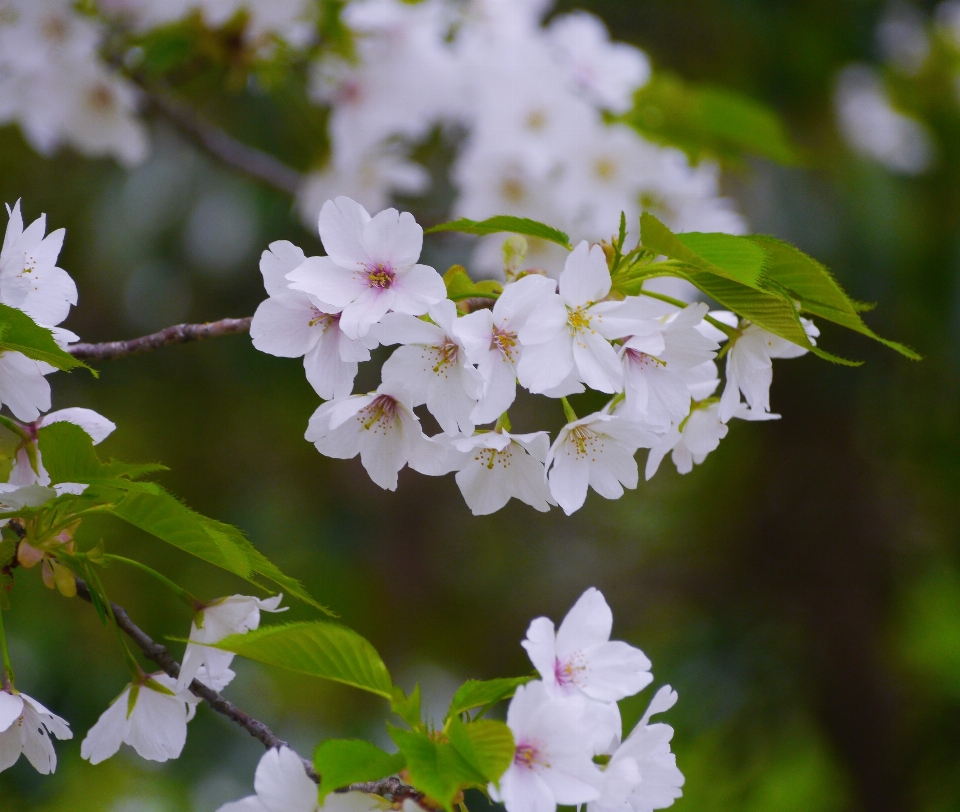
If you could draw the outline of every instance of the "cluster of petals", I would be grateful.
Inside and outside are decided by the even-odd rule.
[[[558,805],[590,804],[593,811],[631,808],[638,812],[667,807],[682,793],[683,777],[668,746],[673,731],[668,725],[649,725],[650,717],[671,707],[677,698],[668,685],[658,691],[648,710],[629,736],[621,743],[622,726],[617,701],[638,693],[652,683],[651,662],[640,650],[622,641],[610,641],[613,615],[601,592],[591,587],[578,599],[557,630],[547,617],[533,620],[523,644],[541,678],[518,688],[507,712],[507,723],[513,733],[516,749],[513,761],[498,783],[490,787],[491,796],[504,803],[508,812],[553,812]],[[598,765],[595,756],[608,756],[606,767]]]
[[[71,739],[73,735],[68,723],[48,710],[36,700],[25,694],[9,689],[0,690],[0,772],[12,767],[22,754],[39,773],[46,775],[55,771],[57,759],[51,736],[62,740]]]
[[[466,312],[447,297],[444,280],[435,269],[420,263],[424,232],[411,215],[391,208],[371,216],[358,202],[342,197],[324,204],[317,228],[327,255],[309,257],[291,243],[273,243],[262,257],[261,268],[269,297],[258,309],[250,329],[255,347],[285,358],[303,355],[308,381],[324,401],[310,419],[305,436],[322,454],[341,459],[359,457],[374,483],[394,490],[404,466],[430,476],[453,472],[470,511],[479,516],[498,511],[513,497],[542,512],[557,504],[569,515],[583,507],[590,489],[610,500],[639,485],[638,449],[650,449],[645,473],[649,480],[669,453],[680,473],[687,473],[720,445],[732,417],[750,420],[776,419],[768,410],[772,359],[801,356],[805,350],[725,312],[710,314],[704,302],[679,307],[644,295],[617,298],[603,248],[582,241],[568,253],[557,280],[535,269],[517,270],[490,306]],[[512,435],[507,414],[521,390],[555,399],[590,390],[613,397],[603,409],[580,418],[571,415],[552,441],[544,430]],[[379,346],[395,347],[381,368],[382,384],[373,392],[353,394],[358,364]],[[721,383],[716,357],[723,341],[731,342],[726,349],[726,385],[721,399],[713,397]],[[424,406],[441,431],[428,437],[420,408]],[[812,341],[817,329],[804,320]]]

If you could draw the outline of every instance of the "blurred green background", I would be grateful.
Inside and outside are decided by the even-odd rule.
[[[809,160],[801,170],[757,162],[725,179],[755,230],[788,239],[831,266],[852,296],[880,303],[870,326],[917,348],[927,360],[912,364],[882,347],[826,326],[823,341],[835,352],[867,361],[861,369],[838,368],[812,357],[776,364],[772,403],[782,422],[735,425],[718,452],[685,478],[665,464],[656,479],[614,503],[593,495],[571,519],[512,505],[492,517],[472,518],[452,482],[403,472],[398,493],[381,492],[354,461],[327,460],[301,437],[317,401],[298,362],[257,354],[246,337],[232,337],[101,364],[99,382],[81,373],[55,376],[53,405],[94,407],[120,426],[101,451],[126,461],[162,461],[173,469],[160,480],[197,510],[240,526],[263,551],[375,644],[402,686],[420,681],[437,715],[459,680],[521,674],[530,668],[519,643],[531,618],[547,613],[557,621],[586,586],[599,586],[615,611],[615,635],[645,649],[657,679],[678,689],[674,746],[687,783],[677,812],[960,811],[960,103],[944,97],[932,124],[940,155],[935,172],[905,180],[851,155],[836,135],[831,102],[835,73],[852,60],[875,60],[874,29],[884,5],[866,0],[596,0],[561,5],[591,9],[605,19],[616,37],[642,45],[660,68],[748,93],[779,111]],[[320,243],[300,226],[287,198],[254,185],[214,162],[169,128],[156,125],[151,160],[131,173],[66,152],[43,160],[10,127],[0,130],[0,197],[68,231],[60,264],[77,279],[81,302],[65,325],[89,341],[130,337],[180,321],[249,315],[264,296],[256,258],[269,241],[286,238],[317,254]],[[36,571],[19,575],[7,624],[20,686],[71,722],[77,738],[57,747],[62,762],[55,776],[41,778],[23,761],[0,776],[2,812],[205,812],[250,792],[261,745],[201,706],[181,760],[163,765],[144,762],[128,751],[96,768],[79,760],[79,740],[128,679],[115,640],[89,607],[45,590]],[[345,689],[240,662],[228,696],[306,753],[325,735],[369,736],[381,742],[386,704]],[[297,129],[297,110],[285,100],[195,87],[235,134],[298,163],[318,137],[315,120]],[[118,524],[84,529],[119,554],[135,553],[204,598],[246,590],[242,584]],[[138,573],[112,569],[103,577],[114,598],[155,637],[187,633],[188,612]],[[516,423],[559,425],[563,415],[532,414],[537,400]],[[436,199],[409,203],[424,221],[441,217]],[[652,693],[648,690],[624,715],[632,723]],[[376,385],[376,368],[362,372],[358,387]],[[438,264],[451,248],[428,244]],[[294,606],[289,618],[311,616]]]

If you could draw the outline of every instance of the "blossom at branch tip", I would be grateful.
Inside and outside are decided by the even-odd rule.
[[[423,474],[442,475],[450,470],[448,447],[424,435],[412,405],[413,397],[407,388],[395,380],[381,383],[376,392],[328,401],[320,406],[311,417],[305,436],[324,455],[341,459],[351,459],[359,453],[362,463],[373,481],[385,490],[396,490],[399,471],[406,465]]]
[[[98,764],[115,755],[123,743],[129,744],[144,759],[160,762],[179,757],[186,740],[187,723],[192,717],[198,698],[186,692],[177,693],[175,680],[164,673],[159,672],[142,677],[138,682],[128,685],[88,732],[81,745],[81,756],[92,764]]]
[[[323,805],[319,805],[317,785],[307,775],[300,757],[288,747],[270,748],[260,759],[255,773],[254,786],[256,794],[221,806],[216,812],[317,812],[321,809],[331,812],[385,812],[391,807],[387,800],[363,792],[329,793]]]
[[[288,607],[278,607],[284,595],[280,594],[267,599],[238,595],[223,598],[208,604],[198,613],[192,624],[177,683],[177,690],[182,691],[187,688],[203,667],[208,677],[220,681],[225,676],[234,657],[233,653],[209,647],[231,635],[245,633],[259,627],[261,611],[276,613],[286,611]]]
[[[644,325],[644,330],[625,339],[620,350],[620,357],[624,373],[624,408],[617,412],[638,419],[656,430],[667,431],[672,423],[679,423],[689,412],[691,396],[691,371],[712,360],[720,346],[696,329],[708,309],[705,303],[695,303],[688,306],[671,317],[662,317]]]
[[[726,384],[721,398],[720,415],[722,420],[727,421],[736,415],[741,403],[740,396],[741,391],[751,411],[766,413],[770,411],[769,397],[772,380],[772,360],[778,358],[795,358],[806,354],[808,350],[771,333],[753,324],[748,323],[742,329],[740,335],[733,340],[726,358]],[[801,318],[804,329],[811,342],[815,344],[820,331],[810,319]]]
[[[339,327],[352,339],[362,338],[390,310],[419,316],[447,296],[443,280],[434,268],[418,263],[422,247],[423,231],[410,213],[388,208],[373,217],[360,205],[345,196],[324,204],[319,219],[319,231],[327,257],[311,257],[287,275],[293,289],[311,294],[321,301],[342,309]]]
[[[527,320],[519,335],[520,340],[527,348],[517,367],[519,381],[532,392],[562,395],[573,391],[553,391],[576,369],[576,379],[597,391],[612,393],[622,391],[623,368],[610,341],[637,332],[642,314],[637,300],[618,302],[603,301],[611,291],[611,278],[602,249],[582,241],[567,258],[558,286],[558,294],[545,296]]]
[[[635,489],[640,479],[634,455],[638,449],[652,447],[658,440],[637,421],[617,415],[597,413],[569,423],[561,430],[552,446],[545,462],[551,494],[568,516],[584,505],[589,486],[606,499],[619,499],[623,494],[624,488]]]
[[[76,304],[78,295],[76,285],[68,273],[56,265],[65,235],[65,229],[58,229],[45,237],[46,217],[42,215],[24,230],[19,199],[12,209],[7,208],[9,219],[0,254],[0,302],[23,311],[39,324],[49,327],[57,326],[67,317],[71,306]]]
[[[677,694],[668,685],[660,688],[651,701],[647,710],[632,732],[613,754],[603,773],[601,798],[589,803],[587,812],[650,812],[671,806],[681,795],[684,777],[676,765],[676,758],[669,748],[674,731],[671,726],[661,723],[649,724],[650,718],[671,708],[677,702]]]
[[[0,691],[0,772],[14,766],[22,753],[39,773],[45,775],[55,772],[58,759],[50,736],[63,740],[71,739],[73,734],[66,721],[52,713],[34,699],[25,694],[6,689]]]
[[[281,357],[302,357],[307,380],[322,399],[350,396],[360,361],[370,360],[370,350],[376,348],[377,340],[369,334],[358,341],[349,337],[340,329],[341,308],[323,302],[313,295],[291,287],[285,275],[301,266],[307,260],[301,249],[286,241],[276,241],[261,255],[260,268],[269,298],[259,305],[252,320],[250,330],[252,342],[259,351]]]
[[[476,364],[483,381],[479,402],[471,415],[471,420],[477,424],[484,424],[497,419],[515,401],[516,391],[517,365],[523,357],[525,347],[519,336],[532,312],[543,300],[545,296],[552,295],[557,287],[554,280],[535,274],[531,274],[507,285],[491,309],[478,310],[456,320],[452,330],[460,339],[471,362]]]
[[[490,432],[485,432],[451,441],[454,448],[461,453],[461,461],[455,478],[464,499],[474,515],[487,515],[502,509],[511,498],[516,498],[543,513],[555,503],[546,484],[543,463],[549,450],[549,435],[545,432],[516,435],[500,429]]]
[[[454,330],[457,320],[456,305],[447,298],[431,307],[428,312],[433,324],[403,313],[389,313],[371,332],[385,345],[402,344],[382,366],[383,381],[395,380],[402,383],[414,394],[413,406],[425,404],[446,434],[473,433],[475,426],[470,417],[477,403],[483,383],[480,373],[469,363],[465,348]]]
[[[576,698],[560,700],[553,696],[542,682],[536,681],[518,687],[507,711],[507,723],[515,739],[515,752],[512,762],[500,779],[498,786],[490,785],[489,791],[492,798],[505,804],[507,812],[554,812],[558,804],[577,805],[598,799],[602,775],[592,759],[594,754],[589,735],[585,735],[585,704]]]
[[[577,601],[556,630],[552,621],[544,616],[531,621],[526,638],[522,643],[549,692],[554,695],[563,697],[581,694],[593,700],[610,703],[638,693],[652,681],[651,662],[642,651],[624,642],[610,640],[613,620],[612,612],[601,591],[590,587]]]

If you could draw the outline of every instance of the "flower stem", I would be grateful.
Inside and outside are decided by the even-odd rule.
[[[198,611],[202,608],[202,604],[190,593],[163,575],[144,564],[135,560],[111,554],[104,554],[103,558],[104,562],[114,561],[134,567],[150,575],[178,596],[177,597],[194,611]]]
[[[510,432],[512,428],[507,411],[504,411],[498,419],[495,425],[495,431],[504,430],[502,431]]]
[[[566,397],[561,397],[564,413],[568,423],[571,423],[579,419]]]
[[[8,690],[12,688],[14,675],[12,666],[9,655],[3,620],[3,612],[0,608],[0,650],[2,650],[3,670],[0,676],[0,682],[3,690]]]

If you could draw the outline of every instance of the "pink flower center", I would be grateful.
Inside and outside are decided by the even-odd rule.
[[[558,686],[562,687],[577,686],[580,673],[586,670],[586,665],[580,652],[576,652],[565,659],[556,658],[554,668],[555,678]]]
[[[366,273],[368,286],[371,288],[383,290],[390,288],[395,280],[396,274],[390,265],[378,264],[372,265],[368,265]]]
[[[550,767],[545,755],[539,742],[530,742],[523,740],[517,743],[513,761],[516,766],[526,769],[532,770],[539,766]]]
[[[387,395],[379,395],[367,406],[359,412],[358,418],[362,423],[364,429],[383,434],[390,430],[397,416],[399,403],[392,397]]]
[[[445,367],[456,365],[459,357],[459,348],[456,343],[446,338],[443,344],[433,347],[436,352],[436,364],[432,367],[432,371],[436,374],[443,374]]]
[[[340,314],[332,314],[324,313],[314,306],[312,306],[312,316],[308,326],[313,327],[319,325],[326,329],[334,325],[338,325],[340,320]]]
[[[666,363],[655,357],[643,352],[628,347],[625,354],[633,365],[645,371],[655,369],[661,366],[666,366]]]
[[[514,359],[513,355],[517,344],[517,337],[516,333],[505,330],[494,325],[492,329],[491,342],[490,349],[499,351],[506,359],[513,361]]]

